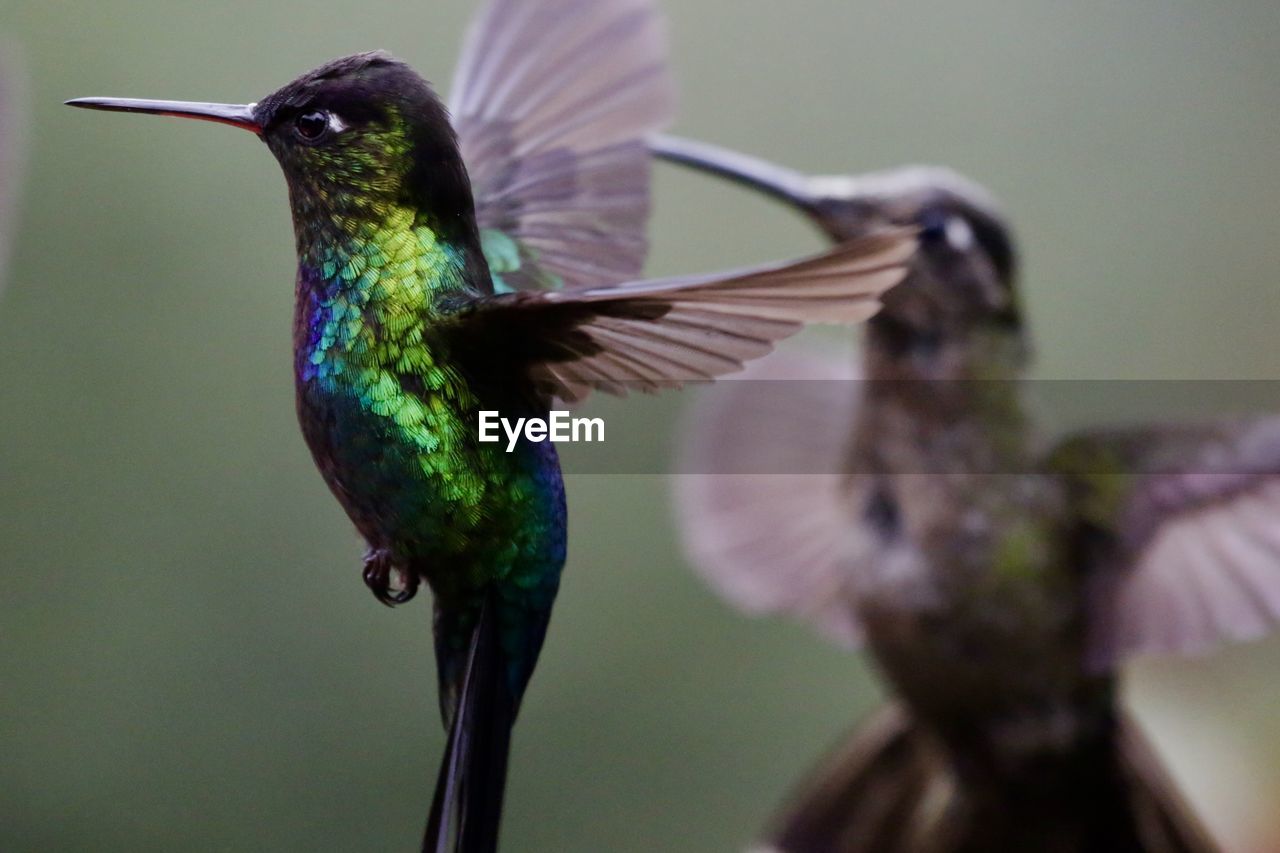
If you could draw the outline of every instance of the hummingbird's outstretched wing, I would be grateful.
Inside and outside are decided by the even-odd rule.
[[[1201,654],[1220,643],[1260,638],[1280,624],[1280,417],[1269,417],[1196,426],[1094,431],[1070,438],[1055,451],[1050,464],[1067,477],[1088,536],[1092,594],[1089,652],[1091,665],[1106,670],[1129,656],[1144,653]]]
[[[859,398],[858,370],[851,346],[791,347],[750,365],[744,372],[703,391],[689,413],[673,488],[678,528],[691,565],[724,599],[748,614],[784,613],[801,619],[844,647],[858,646],[863,636],[846,587],[852,580],[859,554],[866,552],[865,532],[854,520],[864,484],[843,474]]]
[[[498,290],[600,286],[638,278],[647,252],[645,230],[649,214],[650,157],[646,138],[672,121],[675,109],[675,85],[669,68],[665,25],[652,0],[490,0],[472,25],[454,79],[450,105],[463,156],[471,177],[484,249]]]
[[[876,312],[880,294],[901,279],[916,244],[913,230],[898,229],[864,237],[803,260],[711,275],[636,282],[604,287],[515,293],[480,298],[460,308],[449,331],[456,352],[472,371],[524,369],[532,385],[543,395],[574,403],[595,389],[622,395],[630,390],[655,391],[738,371],[746,362],[768,353],[775,342],[794,333],[807,323],[859,323]]]

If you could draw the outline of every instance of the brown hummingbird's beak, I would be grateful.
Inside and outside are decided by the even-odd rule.
[[[650,150],[661,159],[725,178],[806,211],[811,211],[819,200],[815,196],[808,177],[801,173],[754,157],[707,143],[659,133],[649,139]]]
[[[120,98],[80,98],[66,101],[66,105],[90,109],[142,113],[181,117],[233,125],[259,134],[262,128],[254,116],[255,104],[224,104]]]

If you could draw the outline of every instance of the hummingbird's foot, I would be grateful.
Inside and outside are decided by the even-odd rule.
[[[384,550],[372,550],[366,556],[363,574],[364,581],[380,602],[389,607],[407,602],[415,596],[420,582],[416,572],[407,571],[393,564],[389,553]],[[392,588],[392,574],[399,575],[399,588]]]

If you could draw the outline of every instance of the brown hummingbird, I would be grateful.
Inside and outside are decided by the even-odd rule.
[[[905,281],[884,297],[884,310],[868,323],[859,361],[778,353],[747,374],[756,379],[825,379],[829,381],[730,382],[701,400],[681,470],[703,472],[677,478],[679,518],[690,560],[717,590],[743,610],[799,615],[845,646],[866,646],[897,700],[823,763],[768,830],[762,849],[796,851],[1202,851],[1215,849],[1118,703],[1117,667],[1137,653],[1202,653],[1218,642],[1260,637],[1280,619],[1280,419],[1270,417],[1198,424],[1086,430],[1052,443],[1042,438],[1026,409],[1028,342],[1016,291],[1016,254],[1007,220],[984,189],[948,170],[916,167],[857,177],[812,177],[704,144],[664,137],[653,143],[658,154],[761,190],[801,211],[837,242],[892,224],[918,227],[922,242]]]

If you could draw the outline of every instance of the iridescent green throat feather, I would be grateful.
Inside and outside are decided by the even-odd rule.
[[[466,288],[464,253],[442,242],[429,226],[415,224],[413,212],[400,207],[384,223],[349,221],[353,233],[340,241],[316,240],[309,226],[300,223],[296,370],[299,383],[318,382],[328,392],[347,390],[375,415],[392,418],[405,436],[422,450],[435,450],[441,438],[438,432],[429,428],[428,403],[412,392],[450,388],[460,395],[464,386],[448,368],[427,326],[440,296]]]
[[[402,374],[422,373],[436,366],[425,348],[424,327],[443,295],[466,290],[466,253],[442,241],[430,226],[418,223],[412,210],[397,207],[381,222],[346,219],[339,224],[350,232],[337,240],[330,229],[316,229],[304,222],[298,223],[299,265],[299,309],[309,337],[299,352],[322,379],[342,374],[352,360],[368,367],[384,367]]]

